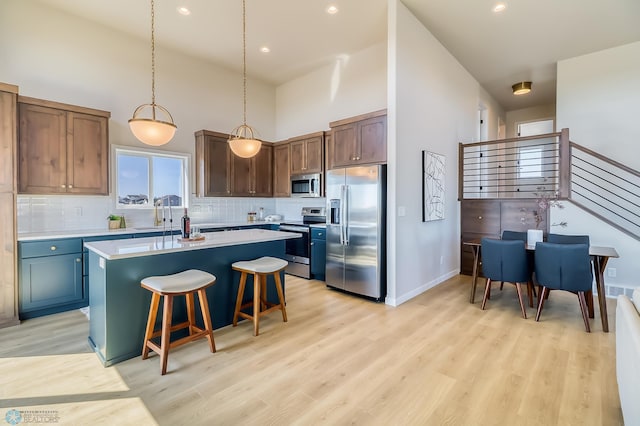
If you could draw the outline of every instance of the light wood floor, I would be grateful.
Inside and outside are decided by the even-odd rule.
[[[11,409],[56,412],[60,424],[209,425],[363,424],[368,425],[617,425],[622,424],[615,374],[615,330],[603,334],[597,312],[591,334],[585,333],[576,296],[560,292],[552,293],[539,323],[534,322],[534,310],[529,308],[527,321],[521,318],[514,287],[507,284],[502,292],[495,289],[485,311],[468,303],[468,276],[458,276],[396,308],[328,290],[322,282],[286,277],[288,323],[283,323],[278,311],[261,320],[260,337],[253,337],[249,322],[215,331],[217,353],[211,354],[204,339],[171,351],[167,376],[160,376],[158,356],[142,361],[139,357],[104,369],[86,343],[89,323],[79,310],[26,321],[19,326],[0,330],[0,419]],[[610,300],[610,324],[614,325],[615,301]]]

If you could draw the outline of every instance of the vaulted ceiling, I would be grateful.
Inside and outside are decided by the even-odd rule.
[[[497,14],[491,11],[498,0],[401,0],[408,8],[506,110],[511,110],[555,102],[556,70],[557,61],[640,40],[640,0],[504,0],[507,9]],[[274,84],[280,84],[374,44],[385,42],[387,35],[387,0],[247,0],[247,64],[250,75]],[[155,4],[156,14],[156,39],[158,44],[188,53],[236,70],[241,70],[242,13],[240,0],[157,0]],[[150,1],[112,0],[37,0],[55,7],[148,40],[150,31]],[[533,91],[528,95],[516,97],[512,95],[511,85],[521,81],[533,81]],[[192,14],[185,16],[176,11],[180,7],[187,7]],[[329,5],[335,5],[339,11],[333,15],[326,12]],[[265,54],[259,50],[266,45],[272,50]]]

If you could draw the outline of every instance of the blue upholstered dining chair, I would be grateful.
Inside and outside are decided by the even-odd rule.
[[[489,297],[491,285],[492,281],[510,282],[515,284],[523,318],[527,319],[526,311],[522,298],[522,291],[521,284],[528,283],[531,275],[528,265],[525,246],[521,240],[499,240],[482,238],[481,243],[482,263],[483,273],[487,279],[481,309],[485,309],[486,302]]]
[[[550,289],[568,291],[577,294],[586,330],[590,333],[590,328],[585,293],[591,290],[592,284],[591,264],[588,244],[567,244],[545,243],[537,242],[535,252],[535,268],[537,281],[542,287],[538,302],[538,307],[535,321],[539,321],[545,300],[545,296]]]
[[[590,241],[588,235],[570,235],[554,234],[550,233],[547,237],[547,242],[551,243],[562,244],[585,244],[589,247]]]
[[[513,231],[507,230],[503,230],[501,240],[516,240],[523,241],[526,245],[527,239],[527,232]],[[533,298],[536,294],[534,285],[530,275],[530,278],[527,283],[527,291],[529,302],[529,306],[533,308]],[[527,260],[529,269],[532,274],[534,267],[534,260],[533,253],[527,251]],[[501,284],[500,289],[502,290],[504,284]]]

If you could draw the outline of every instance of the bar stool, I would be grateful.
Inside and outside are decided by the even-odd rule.
[[[211,353],[216,352],[211,319],[206,294],[206,288],[214,284],[216,280],[215,276],[206,272],[192,269],[166,276],[153,276],[145,278],[141,281],[141,286],[152,292],[152,296],[144,340],[142,359],[147,359],[150,349],[160,355],[161,369],[161,374],[166,375],[168,355],[169,350],[189,342],[202,338],[208,338]],[[172,326],[172,319],[173,297],[182,295],[186,295],[187,321],[176,325]],[[195,316],[194,295],[197,291],[205,328],[196,327]],[[154,330],[161,295],[164,296],[162,326],[160,330]],[[188,327],[189,335],[170,343],[171,332],[180,330]],[[160,347],[150,339],[161,336],[161,342]]]
[[[274,310],[282,310],[283,321],[287,323],[287,318],[282,286],[281,284],[280,273],[289,263],[282,259],[271,257],[261,257],[261,258],[249,261],[240,261],[232,264],[232,269],[241,272],[237,297],[233,320],[233,326],[237,326],[238,316],[254,321],[254,336],[258,336],[259,332],[259,318],[269,313]],[[278,295],[279,303],[275,304],[266,300],[266,290],[267,276],[273,274]],[[253,275],[254,291],[253,299],[249,303],[242,304],[245,288],[248,273]],[[253,316],[241,311],[250,307],[253,306]]]

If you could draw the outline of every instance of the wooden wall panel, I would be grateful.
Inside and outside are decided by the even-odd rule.
[[[0,83],[0,328],[18,324],[17,293],[17,242],[16,219],[17,169],[17,158],[16,154],[17,144],[17,87]]]

